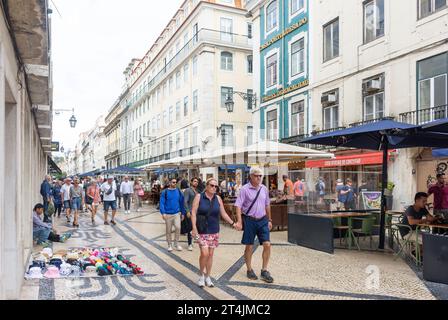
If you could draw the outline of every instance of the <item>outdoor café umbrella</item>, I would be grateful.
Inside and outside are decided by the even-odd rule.
[[[385,236],[385,222],[386,204],[385,191],[388,180],[388,172],[387,167],[389,150],[396,149],[418,147],[448,147],[448,142],[447,135],[434,132],[424,132],[416,126],[389,120],[376,121],[364,125],[319,135],[305,139],[300,143],[342,147],[347,147],[359,149],[379,150],[383,151],[382,180],[382,193],[381,212],[380,235],[380,241],[379,248],[384,250]]]

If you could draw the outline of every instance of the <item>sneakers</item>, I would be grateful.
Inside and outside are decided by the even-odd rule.
[[[176,247],[176,250],[180,252],[181,251],[183,251],[183,248],[179,245],[174,246]]]
[[[71,223],[71,221],[70,217],[66,216],[67,222],[67,223]]]
[[[71,236],[71,234],[69,233],[65,233],[60,236],[60,241],[61,243],[65,243]]]
[[[193,251],[193,246],[191,245],[188,246],[188,251]]]
[[[205,287],[205,276],[203,275],[199,278],[198,282],[198,286],[202,288]]]
[[[263,271],[262,269],[261,274],[261,280],[262,280],[268,283],[273,283],[274,281],[274,280],[271,276],[269,272],[270,271],[265,270]]]
[[[251,280],[258,280],[258,277],[257,276],[253,270],[249,270],[251,271],[247,271],[247,277]]]
[[[113,220],[112,219],[110,223],[115,226],[116,224],[117,223]]]
[[[104,225],[110,225],[108,221],[104,221]]]
[[[50,241],[46,240],[48,241],[45,241],[37,244],[40,245],[41,245],[45,248],[50,247],[52,245]]]
[[[206,285],[209,287],[214,287],[214,285],[210,277],[207,277],[205,280]]]
[[[173,248],[170,244],[168,247],[168,252],[172,252],[173,250]]]

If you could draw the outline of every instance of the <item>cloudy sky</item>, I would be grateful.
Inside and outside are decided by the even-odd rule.
[[[54,109],[70,109],[75,108],[75,114],[78,120],[77,129],[71,129],[68,122],[71,114],[65,113],[54,116],[54,141],[59,141],[66,150],[74,148],[80,133],[92,127],[99,116],[106,113],[120,94],[124,81],[123,72],[132,58],[142,58],[184,0],[165,0],[156,9],[154,0],[50,0],[50,4],[53,9],[52,20],[52,49],[54,93]],[[60,13],[56,10],[55,5]]]

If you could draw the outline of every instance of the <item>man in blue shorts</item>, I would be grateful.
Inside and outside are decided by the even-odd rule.
[[[269,192],[266,187],[262,184],[263,175],[261,169],[257,168],[252,168],[250,172],[250,178],[249,183],[242,187],[239,195],[235,204],[238,219],[237,226],[238,230],[244,229],[242,244],[246,246],[244,255],[247,268],[247,277],[252,280],[259,280],[252,267],[253,244],[257,236],[259,243],[263,245],[263,253],[262,255],[263,261],[261,273],[261,280],[272,284],[274,280],[267,269],[271,253],[270,231],[272,230],[272,219]]]

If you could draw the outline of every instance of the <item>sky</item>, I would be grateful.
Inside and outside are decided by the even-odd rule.
[[[106,116],[108,111],[119,96],[124,83],[124,77],[123,72],[132,58],[142,58],[150,48],[184,0],[165,0],[156,8],[154,0],[50,0],[49,4],[53,10],[52,17],[52,48],[53,78],[53,109],[75,109],[75,115],[78,121],[76,129],[71,129],[68,121],[71,116],[71,112],[54,115],[53,122],[53,141],[58,141],[65,150],[74,149],[80,133],[88,130],[93,127],[97,118],[101,115]]]

